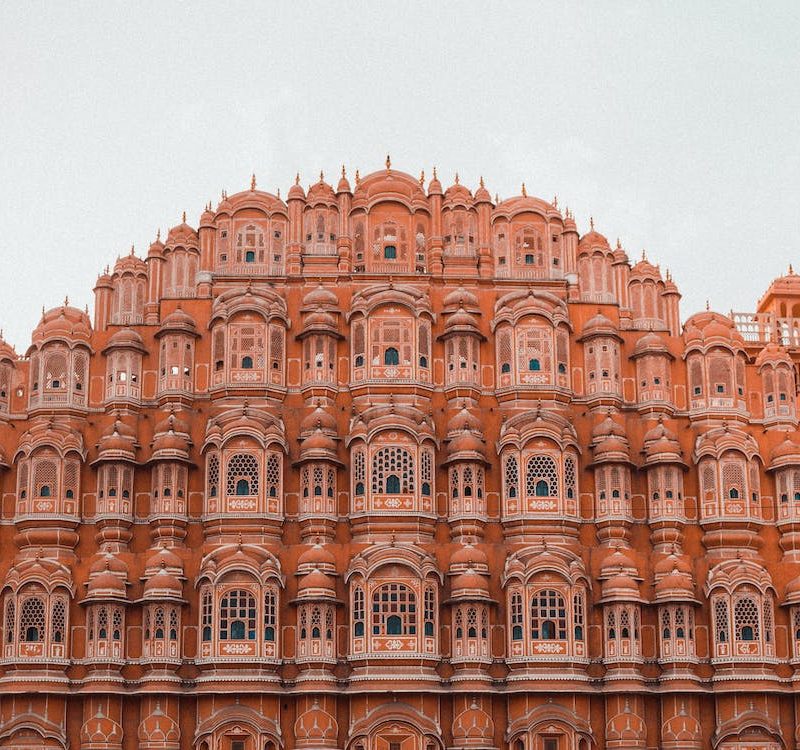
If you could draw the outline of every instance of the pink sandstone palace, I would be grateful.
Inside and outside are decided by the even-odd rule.
[[[581,237],[570,211],[526,194],[494,201],[486,188],[449,187],[395,170],[387,166],[365,177],[291,187],[285,200],[251,186],[203,210],[196,229],[184,221],[150,246],[146,258],[123,257],[96,281],[94,319],[65,303],[44,313],[24,357],[0,341],[0,748],[142,750],[787,750],[800,748],[800,484],[797,393],[800,358],[800,275],[774,280],[753,313],[700,312],[681,325],[677,285],[645,258],[636,263],[593,228]]]

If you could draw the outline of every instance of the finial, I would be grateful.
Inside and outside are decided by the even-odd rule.
[[[182,216],[182,223],[186,224],[186,211],[183,211]]]
[[[497,192],[495,194],[495,204],[498,204],[499,202],[499,196]]]
[[[455,184],[458,185],[459,183],[460,177],[459,179],[459,174],[457,171],[455,174]]]
[[[592,216],[590,216],[590,228],[593,232],[594,228],[594,221]]]
[[[641,260],[644,261],[646,260],[646,252],[644,248],[642,250],[641,256]]]
[[[107,264],[105,268],[105,274],[108,275],[110,270],[110,266]]]
[[[300,176],[298,171],[296,174],[295,182],[296,183],[294,184],[299,186],[300,182]]]
[[[522,185],[521,189],[522,195],[523,197],[527,197],[527,192],[525,182],[523,182]]]
[[[280,189],[279,187],[277,189],[276,196],[279,200],[280,198]]]
[[[387,171],[391,169],[391,159],[389,154],[387,154],[385,163]]]
[[[89,313],[88,302],[87,304],[86,302],[84,311],[87,316]],[[0,337],[2,336],[2,332],[0,332]]]
[[[422,169],[420,174],[419,181],[420,187],[424,187],[425,175],[424,169]]]
[[[356,185],[359,185],[360,183],[360,174],[359,169],[356,169],[355,175],[355,179]]]
[[[616,244],[616,249],[621,249],[621,243],[619,237],[617,237]]]
[[[554,195],[553,201],[553,205],[557,210],[558,206],[558,196],[556,195]]]
[[[65,307],[67,307],[69,304],[69,299],[68,294],[66,297],[65,295],[64,306]]]
[[[434,164],[433,171],[433,178],[434,180],[438,179],[437,176],[437,168]]]
[[[43,304],[42,306],[42,317],[46,316],[45,315],[45,308]]]
[[[709,299],[706,299],[706,311],[710,311],[710,304]]]
[[[788,275],[794,275],[794,272],[792,264],[790,262],[788,269]]]
[[[479,185],[482,189],[483,188],[485,187],[484,183],[484,179],[482,175],[481,174],[479,181]]]
[[[320,170],[320,174],[319,181],[320,183],[324,182],[324,174],[323,170]]]
[[[345,166],[346,165],[342,164],[341,175],[342,179],[345,179],[346,177],[346,171]]]
[[[134,254],[134,246],[132,243],[130,251],[130,256],[133,256]]]

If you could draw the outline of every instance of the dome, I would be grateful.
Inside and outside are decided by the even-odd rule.
[[[470,568],[484,570],[488,571],[488,559],[485,553],[480,549],[472,544],[463,544],[457,548],[451,557],[449,566],[451,572],[465,570]]]
[[[597,248],[607,250],[611,249],[608,241],[606,237],[600,233],[594,230],[593,223],[591,230],[580,238],[578,245],[579,254],[583,250],[587,250]]]
[[[297,563],[298,572],[309,572],[315,569],[329,573],[335,573],[336,567],[336,558],[326,547],[317,542],[312,546],[303,551],[298,558]]]
[[[480,419],[467,409],[463,404],[461,409],[451,417],[447,424],[447,429],[448,433],[460,433],[463,431],[473,432],[479,435],[482,434],[482,425]]]
[[[156,240],[153,241],[149,247],[148,252],[148,257],[163,257],[164,245],[161,241],[160,236],[160,232],[159,230]]]
[[[620,547],[617,547],[612,554],[607,557],[602,563],[600,569],[600,578],[607,578],[619,574],[624,574],[633,577],[638,577],[638,572],[635,563],[624,553]]]
[[[468,460],[473,457],[485,461],[485,445],[483,440],[479,436],[472,432],[467,430],[463,430],[448,442],[447,448],[448,460],[453,460],[457,458],[464,460]]]
[[[63,306],[52,309],[44,313],[41,320],[33,332],[32,339],[34,344],[40,344],[52,339],[59,339],[71,341],[79,341],[89,345],[92,331],[92,327],[87,313],[65,304]]]
[[[641,260],[636,263],[631,270],[631,279],[642,279],[647,278],[659,281],[662,280],[661,273],[659,267],[652,264],[643,256]]]
[[[215,220],[215,215],[211,208],[211,203],[209,203],[204,209],[201,215],[199,224],[199,228],[209,227],[213,228]]]
[[[658,578],[676,571],[682,574],[686,574],[691,575],[692,569],[690,562],[684,557],[677,555],[674,550],[670,554],[657,562],[653,568],[655,577]]]
[[[785,348],[773,342],[769,342],[759,353],[755,362],[757,368],[760,368],[766,364],[786,364],[790,367],[794,367],[792,361]]]
[[[489,192],[485,187],[483,177],[480,178],[479,187],[475,193],[474,199],[476,204],[481,203],[492,203],[491,196]]]
[[[633,352],[632,358],[640,357],[646,354],[663,354],[672,357],[666,345],[661,337],[657,333],[650,331],[636,341]]]
[[[800,603],[800,576],[797,576],[790,581],[786,586],[784,604],[796,604]]]
[[[464,186],[459,183],[458,179],[458,175],[456,175],[456,182],[445,191],[444,198],[444,206],[455,204],[465,204],[468,206],[472,205],[473,199],[471,192]]]
[[[446,320],[444,328],[446,333],[453,333],[463,331],[474,333],[479,333],[478,328],[478,321],[474,314],[469,313],[461,306],[456,312],[449,314]]]
[[[680,444],[675,434],[664,425],[660,418],[656,425],[645,433],[643,440],[643,447],[647,463],[653,463],[660,462],[664,463],[671,462],[683,464]]]
[[[181,598],[183,593],[183,588],[181,582],[177,577],[163,569],[146,581],[143,590],[143,596],[146,598]]]
[[[460,286],[446,294],[443,300],[443,304],[444,308],[451,308],[455,309],[462,308],[466,309],[472,312],[480,312],[480,306],[478,298],[473,292],[467,290],[462,286]]]
[[[690,598],[694,598],[694,587],[692,583],[691,577],[675,569],[660,579],[655,585],[655,591],[656,599],[663,600],[668,599],[672,600],[677,599]]]
[[[304,575],[300,580],[298,587],[298,596],[309,596],[316,594],[327,596],[335,596],[335,583],[332,577],[315,568],[311,572]]]
[[[311,331],[326,331],[338,336],[338,328],[334,316],[330,313],[320,310],[310,313],[304,318],[303,325],[303,332],[307,333]]]
[[[338,183],[336,193],[351,193],[351,187],[349,181],[347,180],[345,168],[343,164],[342,169],[341,176]]]
[[[603,599],[636,600],[640,599],[639,587],[635,580],[629,576],[623,574],[619,574],[607,579],[602,583],[601,590]]]
[[[305,200],[305,193],[300,183],[300,178],[299,173],[296,176],[294,186],[293,184],[288,193],[287,200]]]
[[[130,349],[146,353],[146,349],[141,335],[136,331],[130,328],[123,328],[118,330],[109,338],[108,342],[103,350],[104,353],[111,350],[118,349]]]
[[[441,182],[438,179],[436,168],[434,166],[433,176],[428,186],[428,195],[442,195],[443,193]]]
[[[183,564],[181,558],[174,552],[170,549],[162,546],[147,558],[145,566],[145,572],[149,575],[165,570],[176,572],[183,572]]]
[[[87,589],[87,596],[97,598],[101,597],[120,598],[126,598],[126,589],[124,581],[117,576],[109,572],[105,572],[97,575],[90,579]]]
[[[198,236],[196,230],[187,224],[185,218],[186,218],[184,213],[182,223],[171,228],[168,233],[166,246],[173,247],[178,245],[188,247],[198,247]]]
[[[509,216],[526,212],[530,212],[553,218],[560,218],[561,214],[555,206],[548,202],[540,198],[528,195],[524,183],[521,194],[501,201],[495,206],[495,212]]]
[[[5,359],[13,361],[17,360],[18,356],[14,348],[3,339],[2,335],[0,335],[0,361]]]
[[[126,256],[122,256],[118,258],[114,266],[113,275],[121,275],[125,273],[142,274],[147,274],[147,267],[145,261],[134,254],[132,247],[130,254]]]
[[[427,206],[427,198],[419,180],[409,174],[388,168],[369,174],[358,181],[354,192],[353,203],[369,204],[380,198],[388,198],[394,196],[402,202],[408,204],[417,204]]]
[[[787,431],[784,436],[784,440],[773,449],[770,455],[770,469],[779,468],[785,466],[795,466],[800,465],[800,444],[791,438],[791,433]]]
[[[451,586],[451,590],[454,597],[467,592],[471,592],[488,595],[489,589],[486,578],[473,571],[468,571],[458,575],[453,578]]]
[[[335,417],[328,411],[318,404],[316,408],[305,417],[303,419],[301,423],[301,433],[304,434],[319,429],[335,435],[337,432],[337,423]]]
[[[338,309],[339,304],[338,297],[332,289],[319,284],[304,295],[302,302],[303,308],[315,309],[316,308],[330,308]]]
[[[127,566],[120,559],[109,553],[107,553],[97,558],[89,565],[89,576],[97,573],[108,572],[114,573],[122,576],[126,578],[128,573]]]
[[[581,339],[585,339],[593,336],[604,335],[619,336],[617,327],[608,317],[599,312],[587,321],[582,330]]]
[[[103,432],[98,443],[98,460],[102,459],[106,460],[113,459],[134,460],[136,447],[136,430],[117,417]]]
[[[189,434],[189,424],[184,420],[175,412],[174,408],[170,408],[169,414],[167,414],[155,424],[154,430],[154,434],[164,433],[172,431]]]
[[[315,431],[303,439],[300,445],[300,462],[312,460],[321,460],[338,463],[336,441],[327,433],[323,432],[321,428],[317,427]]]
[[[336,204],[336,198],[332,187],[324,181],[324,176],[321,171],[319,181],[309,188],[307,199],[307,204],[318,203],[324,203],[330,205]]]
[[[730,318],[719,313],[706,311],[691,316],[686,322],[684,328],[684,338],[686,342],[711,343],[718,342],[739,345],[743,345],[743,337]]]
[[[193,336],[199,335],[193,318],[179,306],[163,319],[156,336],[160,337],[169,332],[186,333]]]

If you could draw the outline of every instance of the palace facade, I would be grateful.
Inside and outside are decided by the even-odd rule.
[[[448,188],[395,170],[387,168],[331,187],[322,179],[305,191],[297,179],[284,200],[255,186],[206,206],[196,228],[183,221],[151,245],[146,257],[124,256],[96,280],[94,318],[66,303],[43,313],[24,357],[0,342],[0,747],[105,750],[645,750],[786,750],[800,747],[800,449],[797,410],[797,366],[800,361],[800,275],[776,278],[752,314],[703,311],[680,323],[678,286],[646,258],[634,263],[593,227],[581,236],[570,211],[525,193],[499,202],[482,185],[473,193],[457,181]]]

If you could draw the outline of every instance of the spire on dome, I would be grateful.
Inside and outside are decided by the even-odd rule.
[[[319,181],[321,183],[325,182],[324,181],[324,174],[323,170],[320,170]]]
[[[425,175],[424,169],[422,169],[420,174],[419,181],[420,187],[424,187]]]
[[[254,173],[253,173],[251,177],[251,182],[250,189],[251,191],[255,191],[256,187],[256,177]]]
[[[558,206],[558,198],[557,194],[555,194],[553,200],[552,204],[557,210]]]
[[[454,180],[456,185],[460,184],[460,182],[459,173],[457,172],[456,171]]]
[[[295,185],[300,185],[300,176],[298,171],[296,174],[295,183]]]
[[[387,171],[391,169],[391,159],[389,154],[387,154],[386,159],[386,163],[385,161]]]
[[[591,231],[594,231],[594,223],[593,216],[590,216],[590,227]]]
[[[482,189],[483,188],[485,187],[484,183],[484,179],[482,175],[481,174],[479,181],[479,185]]]
[[[521,190],[522,194],[523,197],[527,197],[527,194],[526,185],[524,181],[522,184]]]
[[[360,174],[359,169],[356,169],[355,176],[355,180],[357,187],[360,183]]]
[[[184,210],[182,214],[182,223],[186,224],[186,211]]]

